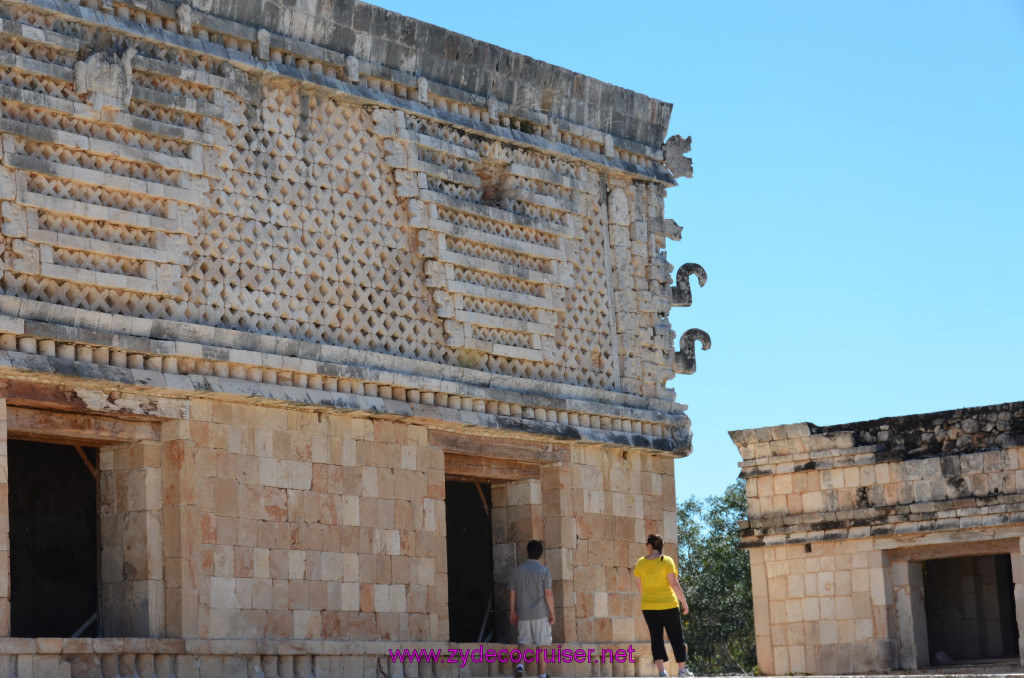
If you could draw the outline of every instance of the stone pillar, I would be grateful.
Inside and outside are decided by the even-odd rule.
[[[197,463],[194,440],[203,438],[204,432],[199,429],[207,422],[172,421],[161,426],[162,444],[160,454],[162,489],[163,545],[163,565],[166,584],[165,603],[165,631],[169,637],[197,638],[199,634],[198,617],[198,583],[196,579],[201,569],[201,522],[197,491]]]
[[[980,656],[997,657],[1005,656],[1000,626],[1000,610],[998,590],[998,579],[995,556],[985,556],[971,559],[975,573],[976,599],[976,607],[978,611],[978,627],[979,637],[978,641]]]
[[[771,626],[767,576],[763,548],[756,548],[748,551],[750,558],[750,570],[752,582],[752,590],[757,661],[762,673],[766,675],[774,675],[774,663],[771,638]]]
[[[869,671],[880,672],[891,670],[896,664],[896,651],[893,636],[893,618],[891,612],[894,598],[889,554],[885,551],[876,551],[868,554],[870,601],[870,610],[872,637],[867,666]],[[921,581],[921,612],[924,613],[923,600],[923,575]]]
[[[891,567],[895,604],[895,617],[899,662],[899,669],[919,670],[927,667],[930,662],[927,632],[923,573],[921,563],[902,560],[891,563]]]
[[[103,448],[99,452],[100,478],[101,615],[105,636],[158,637],[165,634],[165,617],[161,509],[162,505],[161,444],[146,442]]]
[[[8,463],[6,399],[0,399],[0,636],[9,636],[11,628],[10,584],[10,555],[8,483]]]
[[[573,555],[576,547],[577,531],[572,498],[572,471],[569,464],[561,463],[542,469],[541,490],[543,501],[544,531],[546,548],[546,563],[552,575],[552,583],[556,609],[556,621],[552,631],[555,642],[571,642],[576,640],[576,612],[573,576]]]
[[[635,269],[630,228],[632,221],[629,207],[634,201],[629,185],[610,186],[607,200],[608,218],[608,258],[610,263],[609,284],[613,292],[613,302],[615,310],[615,320],[618,337],[618,353],[620,372],[620,387],[627,393],[638,394],[642,392],[643,363],[640,349],[641,345],[640,335],[649,329],[642,326],[641,318],[633,274]],[[641,246],[646,254],[646,241]]]
[[[1024,538],[1022,538],[1017,552],[1011,554],[1011,562],[1014,602],[1015,600],[1016,621],[1018,632],[1018,642],[1020,662],[1024,666]]]

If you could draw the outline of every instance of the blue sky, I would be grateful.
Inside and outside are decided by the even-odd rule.
[[[670,190],[665,213],[684,227],[683,241],[669,244],[669,259],[675,266],[693,260],[708,269],[708,285],[694,291],[694,306],[672,311],[672,322],[678,334],[693,326],[709,331],[714,347],[698,354],[698,374],[678,377],[671,383],[693,420],[694,453],[676,464],[678,498],[719,492],[736,478],[738,457],[727,430],[808,421],[824,425],[1024,399],[1024,3],[1008,1],[794,2],[513,2],[378,0],[379,5],[675,104],[670,132],[693,136],[695,177]]]

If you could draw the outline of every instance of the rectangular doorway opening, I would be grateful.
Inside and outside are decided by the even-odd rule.
[[[17,637],[95,637],[100,635],[98,565],[97,452],[94,448],[39,442],[8,440],[11,596],[11,635]]]
[[[488,483],[446,480],[445,508],[446,514],[449,611],[449,637],[452,642],[485,642],[494,634],[494,574],[491,517],[491,488]]]
[[[922,562],[929,653],[932,666],[993,660],[1012,659],[1019,656],[1018,635],[1010,556],[1006,554],[936,559]]]

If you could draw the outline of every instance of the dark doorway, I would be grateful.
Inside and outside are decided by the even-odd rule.
[[[923,562],[926,613],[929,649],[933,666],[957,662],[1013,658],[1019,655],[1017,628],[1010,555],[994,555],[938,559]]]
[[[446,481],[446,511],[450,641],[455,642],[478,642],[486,638],[493,632],[494,586],[491,520],[490,516],[491,498],[490,486],[485,483]]]
[[[11,440],[8,445],[11,575],[11,635],[18,637],[70,637],[77,632],[81,636],[98,636],[97,502],[96,449],[63,445]]]

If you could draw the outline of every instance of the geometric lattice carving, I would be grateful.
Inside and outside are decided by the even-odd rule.
[[[387,163],[394,168],[400,197],[408,198],[412,225],[419,229],[420,251],[425,257],[426,283],[432,292],[438,315],[444,319],[445,338],[450,347],[471,349],[495,356],[551,363],[557,359],[555,337],[559,303],[573,280],[565,241],[576,238],[584,184],[571,176],[517,162],[503,144],[478,140],[449,127],[386,108],[374,111],[377,132],[387,138]]]
[[[443,363],[446,350],[419,277],[408,275],[416,266],[417,256],[400,224],[403,212],[390,177],[379,161],[383,154],[366,110],[330,99],[267,85],[246,100],[241,122],[225,125],[219,161],[226,169],[212,187],[210,209],[202,213],[195,263],[188,277],[193,322]]]

